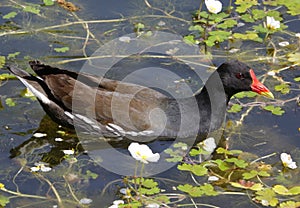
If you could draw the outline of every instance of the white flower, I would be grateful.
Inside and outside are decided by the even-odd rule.
[[[296,162],[293,161],[290,154],[285,153],[281,153],[280,157],[282,162],[284,166],[292,169],[296,169],[297,167]]]
[[[32,167],[29,169],[33,172],[36,172],[40,170],[40,168],[38,167]]]
[[[61,150],[63,151],[65,155],[73,155],[75,151],[73,149],[71,150]]]
[[[300,33],[296,33],[295,36],[299,38],[300,38]]]
[[[33,136],[37,138],[39,138],[47,136],[47,134],[43,133],[34,133]]]
[[[35,165],[35,167],[31,167],[30,170],[33,172],[39,172],[37,171],[48,172],[52,170],[52,168],[50,167],[45,166],[49,164],[42,162],[37,162],[33,165]]]
[[[274,71],[270,71],[266,73],[270,76],[275,76],[276,74],[276,72]]]
[[[61,138],[55,138],[56,143],[57,142],[60,142],[64,140]]]
[[[119,38],[119,41],[129,43],[131,39],[131,38],[127,36],[123,36]]]
[[[88,198],[82,198],[82,200],[81,198],[79,202],[82,204],[88,204],[92,203],[93,200]]]
[[[218,177],[214,176],[209,176],[208,179],[209,183],[210,182],[218,181],[220,179]]]
[[[288,41],[285,41],[277,43],[280,45],[278,46],[284,47],[289,45],[289,42]]]
[[[149,162],[156,162],[158,161],[160,157],[159,153],[157,153],[153,154],[152,150],[146,145],[144,144],[140,145],[140,144],[134,142],[129,145],[128,149],[133,158],[137,160],[147,164]]]
[[[205,0],[205,4],[209,12],[216,14],[220,12],[221,12],[222,8],[222,3],[220,1],[216,0]]]
[[[206,139],[200,143],[200,144],[205,151],[212,153],[216,147],[215,139],[212,137],[210,137]]]
[[[148,208],[159,208],[160,206],[156,203],[152,203],[150,204],[149,204],[145,207]]]
[[[267,16],[267,18],[266,22],[267,28],[272,29],[272,30],[279,29],[280,27],[280,21],[276,21],[274,18],[274,17]]]
[[[119,206],[117,205],[124,204],[124,201],[122,200],[116,200],[112,203],[114,204],[108,207],[109,208],[118,208]]]

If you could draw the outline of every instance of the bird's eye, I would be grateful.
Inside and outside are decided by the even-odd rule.
[[[244,79],[244,75],[241,73],[237,73],[236,76],[238,79]]]

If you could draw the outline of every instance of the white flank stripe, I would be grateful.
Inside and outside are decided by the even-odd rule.
[[[18,76],[17,76],[22,83],[33,93],[36,97],[44,103],[46,104],[50,104],[51,102],[51,100],[47,98],[47,97],[36,89],[31,85],[24,79]]]

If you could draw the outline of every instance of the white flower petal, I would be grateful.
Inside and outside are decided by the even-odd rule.
[[[113,205],[117,205],[124,204],[124,201],[122,200],[115,200],[114,202],[113,200]]]
[[[55,138],[56,143],[57,142],[60,142],[64,140],[61,138]]]
[[[285,41],[277,43],[280,45],[278,46],[285,47],[289,45],[289,42],[288,41]]]
[[[274,18],[274,17],[267,16],[267,20],[266,23],[268,28],[273,30],[281,28],[280,27],[280,21],[276,21]]]
[[[208,179],[209,183],[210,182],[218,181],[220,179],[218,177],[214,176],[209,176]]]
[[[296,169],[297,167],[296,162],[293,161],[291,155],[286,153],[281,153],[280,158],[283,164],[283,166],[293,169]]]
[[[129,43],[131,39],[131,38],[127,36],[123,36],[119,38],[119,41]]]
[[[205,4],[209,12],[216,14],[220,12],[221,12],[222,8],[222,3],[220,1],[216,0],[205,0]]]
[[[48,135],[45,133],[34,133],[33,136],[37,138],[45,137]]]
[[[160,206],[159,205],[155,203],[150,203],[152,204],[149,204],[145,207],[148,208],[159,208]]]
[[[270,76],[275,76],[277,74],[273,71],[269,71],[267,74]]]
[[[52,170],[52,169],[53,168],[49,167],[42,165],[40,168],[41,171],[44,172],[48,172]]]
[[[65,155],[73,155],[75,151],[73,150],[61,150],[63,151]]]
[[[129,145],[128,149],[132,157],[137,160],[147,164],[149,162],[156,162],[159,160],[160,156],[158,153],[153,154],[152,150],[146,145],[144,144],[139,144],[134,142]]]
[[[87,198],[82,198],[82,200],[81,198],[79,202],[82,204],[89,204],[94,200]]]
[[[206,139],[202,142],[202,145],[203,149],[211,153],[213,152],[216,147],[215,139],[212,137],[210,137]]]
[[[32,167],[29,169],[33,172],[36,172],[40,170],[40,168],[38,167]]]

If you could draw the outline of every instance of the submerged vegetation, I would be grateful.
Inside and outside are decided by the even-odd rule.
[[[262,81],[268,81],[276,93],[275,100],[263,100],[252,93],[238,93],[228,111],[237,120],[227,122],[228,138],[238,131],[247,116],[258,106],[267,116],[272,115],[276,118],[283,115],[290,109],[285,106],[290,104],[299,109],[300,103],[300,49],[300,28],[293,28],[290,23],[299,22],[300,10],[300,0],[230,0],[226,6],[223,1],[213,0],[199,0],[199,6],[194,13],[181,11],[177,8],[184,7],[185,2],[159,1],[147,1],[136,3],[140,10],[135,12],[136,16],[123,16],[112,19],[93,19],[85,9],[84,1],[71,2],[46,0],[40,1],[7,0],[1,3],[0,39],[11,43],[18,39],[26,46],[3,47],[0,58],[0,68],[4,69],[6,64],[17,64],[24,66],[34,57],[58,64],[70,64],[89,60],[91,53],[107,41],[133,32],[138,36],[151,36],[155,30],[180,33],[187,44],[199,45],[199,60],[208,59],[212,57],[221,59],[236,58],[268,68],[263,70]],[[231,149],[229,142],[225,141],[221,148],[217,146],[211,137],[189,151],[185,143],[177,143],[163,152],[169,155],[166,161],[178,167],[169,172],[183,176],[185,180],[176,180],[176,177],[143,177],[144,167],[151,163],[162,159],[146,145],[142,147],[147,153],[142,154],[132,145],[128,152],[136,159],[136,172],[142,173],[131,176],[118,176],[101,189],[103,200],[108,194],[111,200],[105,202],[107,207],[219,207],[214,204],[214,198],[222,200],[232,200],[231,196],[237,197],[237,201],[229,205],[239,207],[254,203],[254,206],[267,206],[285,208],[300,208],[300,191],[299,170],[300,154],[299,149],[279,152],[274,151],[260,156],[241,150]],[[1,169],[0,174],[0,207],[13,207],[19,205],[23,207],[40,207],[46,204],[55,207],[100,207],[95,202],[100,193],[93,195],[88,187],[101,178],[101,174],[93,170],[102,161],[94,161],[87,157],[76,137],[63,129],[56,130],[52,136],[42,133],[33,135],[34,138],[21,145],[13,162],[16,169]],[[36,102],[29,90],[24,90],[18,95],[0,96],[0,113],[6,109],[16,108],[20,105]],[[16,78],[5,71],[0,73],[0,87],[4,88],[8,81]],[[37,190],[29,190],[22,187],[34,183]],[[125,37],[122,41],[131,41]],[[20,135],[33,133],[29,131]],[[36,48],[32,45],[42,45]],[[44,140],[48,137],[51,142]],[[40,47],[47,48],[40,51]],[[215,151],[213,157],[209,156]]]

